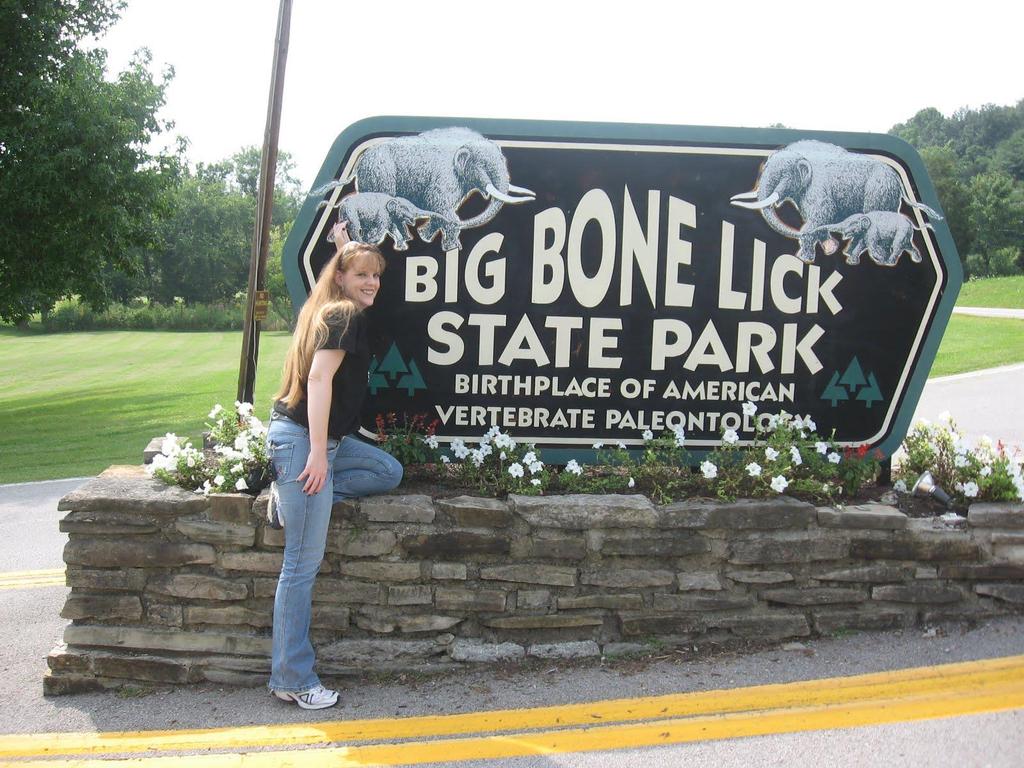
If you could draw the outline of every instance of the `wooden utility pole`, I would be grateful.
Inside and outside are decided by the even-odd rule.
[[[260,322],[265,318],[269,298],[265,289],[265,277],[275,182],[281,110],[289,38],[292,0],[281,0],[277,25],[269,101],[258,188],[258,195],[247,291],[247,297],[237,394],[237,399],[242,402],[253,402],[259,347]]]

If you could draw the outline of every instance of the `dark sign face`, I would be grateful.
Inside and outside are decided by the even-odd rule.
[[[848,445],[869,445],[891,454],[904,435],[962,279],[957,255],[920,160],[909,146],[889,136],[788,131],[391,118],[375,118],[352,126],[338,139],[319,176],[324,194],[307,202],[285,247],[285,270],[297,307],[334,247],[325,238],[335,221],[345,220],[354,239],[380,244],[389,264],[370,319],[375,341],[363,427],[371,435],[377,413],[423,413],[439,420],[438,438],[476,440],[494,424],[521,440],[543,446],[550,460],[586,455],[594,443],[642,444],[642,433],[682,427],[693,450],[714,448],[727,428],[750,440],[756,419],[781,411],[812,416],[819,430]],[[743,415],[746,402],[757,404],[757,415]]]

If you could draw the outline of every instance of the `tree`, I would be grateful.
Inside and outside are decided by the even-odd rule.
[[[971,199],[970,218],[978,251],[986,255],[1000,248],[1008,246],[1019,246],[1024,240],[1024,194],[1009,175],[998,173],[981,173],[971,179],[970,188]]]
[[[138,248],[154,242],[157,223],[165,212],[167,186],[175,181],[179,161],[175,155],[149,153],[150,138],[171,126],[157,118],[172,71],[168,69],[157,82],[149,70],[151,59],[147,51],[140,51],[127,69],[112,82],[105,80],[106,55],[103,50],[83,51],[76,46],[84,36],[101,34],[115,20],[123,4],[114,0],[0,0],[0,229],[0,320],[20,321],[73,293],[95,308],[103,307],[111,297],[110,274],[139,271]]]
[[[963,258],[973,248],[974,234],[970,219],[970,191],[963,181],[956,154],[950,146],[942,147],[925,147],[920,152],[930,178],[934,186],[958,251]]]
[[[946,118],[934,107],[921,110],[905,123],[898,124],[891,129],[890,133],[903,139],[920,150],[926,147],[941,147],[946,145],[950,137],[949,130]]]

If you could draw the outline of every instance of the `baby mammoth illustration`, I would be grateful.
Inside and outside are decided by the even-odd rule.
[[[840,222],[819,227],[815,234],[826,234],[830,232],[837,232],[849,242],[843,252],[848,264],[858,264],[862,253],[866,251],[874,262],[883,266],[895,266],[904,251],[909,252],[913,262],[922,262],[922,257],[913,242],[914,232],[923,231],[914,226],[912,221],[903,214],[887,211],[873,211],[866,213],[854,214]],[[926,222],[925,228],[932,228]]]
[[[345,185],[355,179],[357,191],[361,194],[374,193],[407,200],[414,206],[434,215],[418,230],[424,241],[431,241],[441,231],[443,249],[448,250],[460,248],[459,235],[461,229],[481,226],[491,221],[505,204],[520,204],[535,200],[534,192],[510,184],[507,162],[499,146],[475,131],[465,128],[450,127],[430,130],[417,135],[391,138],[371,146],[360,155],[350,176],[331,183],[312,193],[321,194],[332,188]],[[456,211],[475,192],[489,201],[485,209],[473,218],[461,219]]]
[[[439,214],[417,208],[405,199],[378,193],[356,193],[343,198],[335,207],[338,211],[339,220],[348,222],[348,233],[354,241],[380,244],[387,235],[391,235],[396,251],[407,250],[410,238],[407,228],[416,226],[418,221],[443,219]],[[457,225],[447,219],[438,223],[444,232],[457,231]]]
[[[906,197],[899,177],[893,168],[873,157],[848,151],[838,146],[814,140],[801,140],[793,143],[773,153],[765,162],[754,190],[731,197],[732,205],[760,211],[767,224],[779,234],[800,241],[798,257],[807,263],[814,262],[816,244],[822,242],[825,253],[832,254],[839,245],[829,235],[828,224],[843,221],[854,215],[872,212],[898,212],[902,202],[922,210],[935,219],[943,218],[925,204],[915,202]],[[799,230],[781,220],[777,211],[787,200],[794,204],[803,219],[803,225]]]

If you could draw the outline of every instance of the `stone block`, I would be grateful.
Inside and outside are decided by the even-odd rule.
[[[1009,545],[1005,544],[998,544],[993,546],[993,556],[998,560],[1004,562],[1020,564],[1024,564],[1024,545],[1016,544]]]
[[[238,493],[213,493],[209,495],[210,503],[210,519],[217,522],[240,524],[249,524],[254,522],[255,516],[253,512],[254,498],[248,494]]]
[[[151,579],[146,588],[149,593],[172,596],[186,599],[228,601],[244,600],[248,595],[248,582],[198,574],[175,574],[170,576],[158,576]]]
[[[689,635],[703,633],[706,628],[704,615],[663,615],[645,612],[624,611],[619,614],[622,632],[624,636],[632,637],[654,635]]]
[[[461,563],[439,562],[435,562],[430,566],[431,578],[438,580],[467,580],[467,569],[466,565]]]
[[[274,529],[267,526],[262,526],[260,536],[260,542],[263,547],[283,548],[286,542],[284,529]]]
[[[597,643],[592,640],[578,641],[548,644],[534,644],[529,647],[528,656],[541,659],[555,659],[559,660],[576,659],[597,657],[601,655],[601,650]]]
[[[996,503],[977,503],[970,505],[968,512],[968,524],[974,527],[1008,529],[1024,529],[1024,503],[1006,502]]]
[[[370,530],[351,528],[331,528],[329,532],[326,551],[349,557],[377,557],[389,554],[394,550],[397,542],[397,537],[392,531],[384,530]]]
[[[169,485],[160,480],[149,477],[141,466],[112,466],[98,476],[89,480],[62,498],[58,504],[58,511],[96,512],[121,512],[137,516],[187,516],[201,513],[211,506],[208,498],[177,486]]]
[[[790,573],[782,571],[766,571],[762,570],[752,571],[744,571],[732,570],[726,572],[726,577],[734,582],[750,584],[776,584],[794,581],[794,576]]]
[[[450,634],[444,642],[439,638],[417,640],[371,639],[343,639],[321,646],[317,650],[318,661],[348,664],[354,667],[366,669],[375,667],[381,664],[414,661],[421,661],[446,654],[451,643]]]
[[[577,494],[560,496],[510,496],[514,511],[535,528],[555,528],[577,530],[587,530],[593,528],[653,528],[658,525],[659,515],[649,500],[642,495],[592,495]]]
[[[140,599],[133,595],[87,595],[73,594],[68,597],[60,614],[62,618],[73,620],[80,620],[89,618],[106,620],[117,619],[136,621],[142,618],[142,605]]]
[[[992,584],[980,583],[975,585],[974,590],[976,594],[986,596],[993,597],[1004,602],[1016,605],[1024,605],[1024,584]]]
[[[731,542],[730,563],[741,565],[785,563],[805,563],[815,561],[846,559],[849,544],[842,538],[814,536],[793,536],[785,534],[778,534],[772,538],[755,539]]]
[[[433,523],[436,512],[430,497],[425,495],[395,495],[393,496],[372,496],[361,500],[360,506],[362,511],[370,522]]]
[[[895,629],[910,626],[913,622],[913,615],[899,609],[870,606],[860,606],[856,608],[842,609],[817,609],[812,612],[815,629],[822,634],[831,634],[844,629],[869,630]]]
[[[723,585],[717,572],[679,572],[677,575],[677,580],[680,591],[717,591],[723,589]]]
[[[887,585],[872,588],[872,599],[879,601],[914,603],[948,603],[957,602],[963,599],[963,593],[955,587],[924,583],[915,583],[904,585]]]
[[[539,630],[563,628],[576,628],[602,626],[604,619],[600,616],[583,615],[547,614],[548,615],[503,617],[482,620],[486,626],[497,629],[520,630],[535,629]]]
[[[186,659],[175,659],[147,656],[129,656],[98,653],[93,655],[91,662],[93,672],[96,676],[128,680],[161,683],[175,683],[180,684],[199,681],[200,677],[198,671],[194,671],[190,662]]]
[[[438,615],[416,615],[412,616],[405,616],[398,618],[397,623],[401,632],[408,634],[423,632],[442,632],[451,628],[462,622],[462,618]]]
[[[391,585],[387,587],[388,598],[386,603],[391,606],[408,605],[418,605],[431,604],[433,600],[433,590],[431,586],[427,585]]]
[[[512,541],[511,557],[518,559],[540,559],[571,560],[576,561],[584,559],[587,554],[587,547],[586,540],[582,537],[541,538],[529,537],[518,537]]]
[[[732,530],[755,529],[765,530],[776,529],[805,529],[814,520],[815,512],[813,505],[783,496],[769,499],[743,499],[732,502],[685,501],[669,504],[660,509],[660,526],[668,528],[716,529]]]
[[[451,644],[450,655],[453,660],[461,662],[480,663],[495,663],[519,660],[525,657],[525,650],[523,646],[509,642],[496,644],[459,638]]]
[[[204,624],[225,625],[245,625],[255,627],[272,627],[272,605],[267,605],[260,608],[252,608],[240,605],[230,605],[213,607],[201,606],[189,606],[184,609],[184,623],[188,625]]]
[[[643,609],[643,597],[638,594],[599,594],[597,595],[586,595],[575,597],[557,597],[557,604],[558,610],[596,609],[639,611]]]
[[[312,608],[311,621],[311,626],[316,629],[348,630],[350,624],[350,610],[345,607],[321,603],[314,603]]]
[[[754,602],[753,598],[749,595],[722,594],[718,595],[694,595],[654,594],[653,599],[654,610],[660,613],[695,612],[731,610],[753,606]]]
[[[90,674],[83,675],[66,673],[57,673],[47,669],[43,677],[43,696],[55,696],[103,691],[107,688],[103,681]]]
[[[461,557],[469,555],[506,555],[510,552],[511,541],[508,536],[485,534],[467,531],[451,531],[446,533],[424,534],[404,537],[401,542],[403,549],[409,554],[416,557]]]
[[[187,653],[220,653],[232,655],[269,656],[271,648],[271,638],[209,632],[183,632],[179,630],[149,629],[125,627],[78,625],[65,627],[64,640],[69,646],[89,646],[168,651]]]
[[[90,669],[89,653],[79,650],[71,651],[64,644],[60,644],[47,655],[47,666],[51,671],[65,673],[87,673]]]
[[[341,563],[340,570],[342,575],[373,581],[414,581],[421,578],[423,570],[421,563],[417,562],[370,562],[369,561]]]
[[[506,593],[500,590],[470,589],[439,586],[435,588],[434,603],[439,610],[450,611],[473,611],[502,612],[506,610],[507,598]]]
[[[1024,564],[992,564],[988,565],[940,565],[938,571],[939,578],[962,580],[997,580],[1024,579]]]
[[[97,570],[71,567],[66,570],[65,574],[66,584],[74,590],[111,591],[129,591],[136,592],[140,591],[145,587],[147,579],[147,570],[141,569]]]
[[[86,512],[73,512],[68,513],[59,523],[59,530],[64,533],[91,536],[109,536],[144,535],[159,532],[159,527],[149,520],[141,519],[136,515],[98,511]]]
[[[603,645],[602,652],[605,657],[611,658],[650,655],[654,649],[652,645],[642,643],[622,642],[611,642]]]
[[[758,613],[754,612],[731,616],[715,617],[707,617],[709,626],[726,629],[736,636],[747,639],[770,640],[807,636],[811,634],[811,628],[805,615],[797,613]]]
[[[624,569],[608,569],[600,571],[584,571],[580,577],[580,584],[611,588],[625,588],[664,587],[674,585],[676,580],[674,572],[666,570],[656,570]]]
[[[893,507],[881,504],[869,503],[869,504],[849,506],[839,509],[828,507],[817,508],[817,521],[819,525],[824,527],[885,530],[901,530],[907,528],[908,516]]]
[[[179,627],[183,627],[183,609],[181,605],[155,602],[149,601],[146,607],[146,623],[158,626]]]
[[[164,436],[155,436],[149,441],[143,451],[143,465],[151,464],[154,458],[162,453],[162,445],[165,438]]]
[[[313,597],[314,602],[350,604],[351,603],[378,604],[382,602],[384,585],[372,583],[334,579],[318,578],[314,586]],[[276,589],[276,579],[274,583]]]
[[[451,520],[458,526],[483,528],[501,528],[509,526],[513,522],[514,517],[506,501],[495,499],[473,497],[465,495],[447,499],[440,499],[436,501],[436,507],[448,514]]]
[[[213,564],[216,560],[216,554],[213,547],[203,544],[180,544],[164,542],[152,537],[140,540],[117,538],[84,538],[75,536],[64,547],[64,560],[66,564],[97,567],[144,568],[160,568],[196,564]]]
[[[711,549],[707,538],[695,534],[664,531],[651,531],[649,535],[640,537],[632,536],[618,536],[608,535],[603,538],[599,551],[605,555],[655,557],[682,557],[706,553]]]
[[[255,544],[256,530],[255,526],[236,523],[187,519],[179,518],[175,524],[175,528],[186,537],[194,541],[216,545],[249,548]]]
[[[970,539],[965,532],[953,531],[948,533],[919,531],[913,533],[897,532],[889,539],[860,539],[852,541],[850,545],[850,555],[851,559],[880,560],[966,561],[976,561],[981,559],[982,552],[978,544]]]
[[[480,579],[485,580],[490,580],[559,586],[576,586],[577,569],[564,566],[536,565],[483,566],[480,570]]]
[[[221,552],[219,559],[219,564],[224,570],[279,574],[283,563],[283,553],[275,552],[245,552],[241,553]]]
[[[516,606],[517,610],[525,610],[546,611],[552,606],[552,593],[548,590],[527,590],[519,589],[516,594]]]
[[[779,589],[765,590],[761,592],[761,598],[769,602],[788,605],[805,606],[832,605],[841,604],[860,603],[867,600],[867,593],[861,589],[845,588],[811,587],[803,588]]]
[[[909,577],[909,569],[895,566],[876,565],[831,570],[814,577],[820,581],[856,582],[861,583],[881,583],[897,581],[903,581]]]
[[[914,578],[918,580],[933,580],[938,578],[938,568],[934,567],[916,567],[914,573]]]

